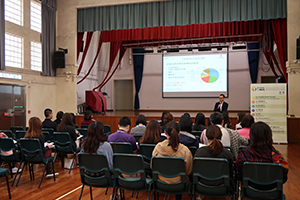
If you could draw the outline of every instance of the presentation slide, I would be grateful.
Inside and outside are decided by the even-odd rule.
[[[167,54],[163,55],[163,97],[218,97],[221,93],[227,96],[227,62],[227,53],[224,52],[220,53],[198,54],[197,55],[185,54]]]

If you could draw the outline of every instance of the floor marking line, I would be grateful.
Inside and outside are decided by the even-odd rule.
[[[80,186],[65,194],[55,199],[55,200],[59,200],[70,194],[74,192],[82,187],[82,185]]]

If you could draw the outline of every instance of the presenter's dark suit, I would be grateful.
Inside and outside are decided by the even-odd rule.
[[[222,103],[218,102],[216,102],[214,109],[215,112],[221,112],[222,114],[222,111],[227,111],[228,107],[228,103],[227,103],[224,101],[222,105],[222,107],[221,111],[219,107],[218,109],[218,105]]]

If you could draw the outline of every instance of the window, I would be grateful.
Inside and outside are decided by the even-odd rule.
[[[6,33],[5,36],[5,65],[11,67],[23,68],[22,67],[22,39],[21,37],[17,37]]]
[[[31,70],[42,71],[42,56],[41,47],[41,43],[31,42]]]
[[[30,14],[30,28],[33,30],[41,33],[41,4],[35,1],[31,1]]]
[[[22,9],[22,5],[21,0],[5,0],[5,20],[9,21],[18,25],[23,25]]]

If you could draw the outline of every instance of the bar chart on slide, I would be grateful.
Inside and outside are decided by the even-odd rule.
[[[212,83],[216,82],[219,78],[219,73],[216,69],[212,68],[208,68],[204,70],[201,73],[201,78],[204,82],[208,83]]]

